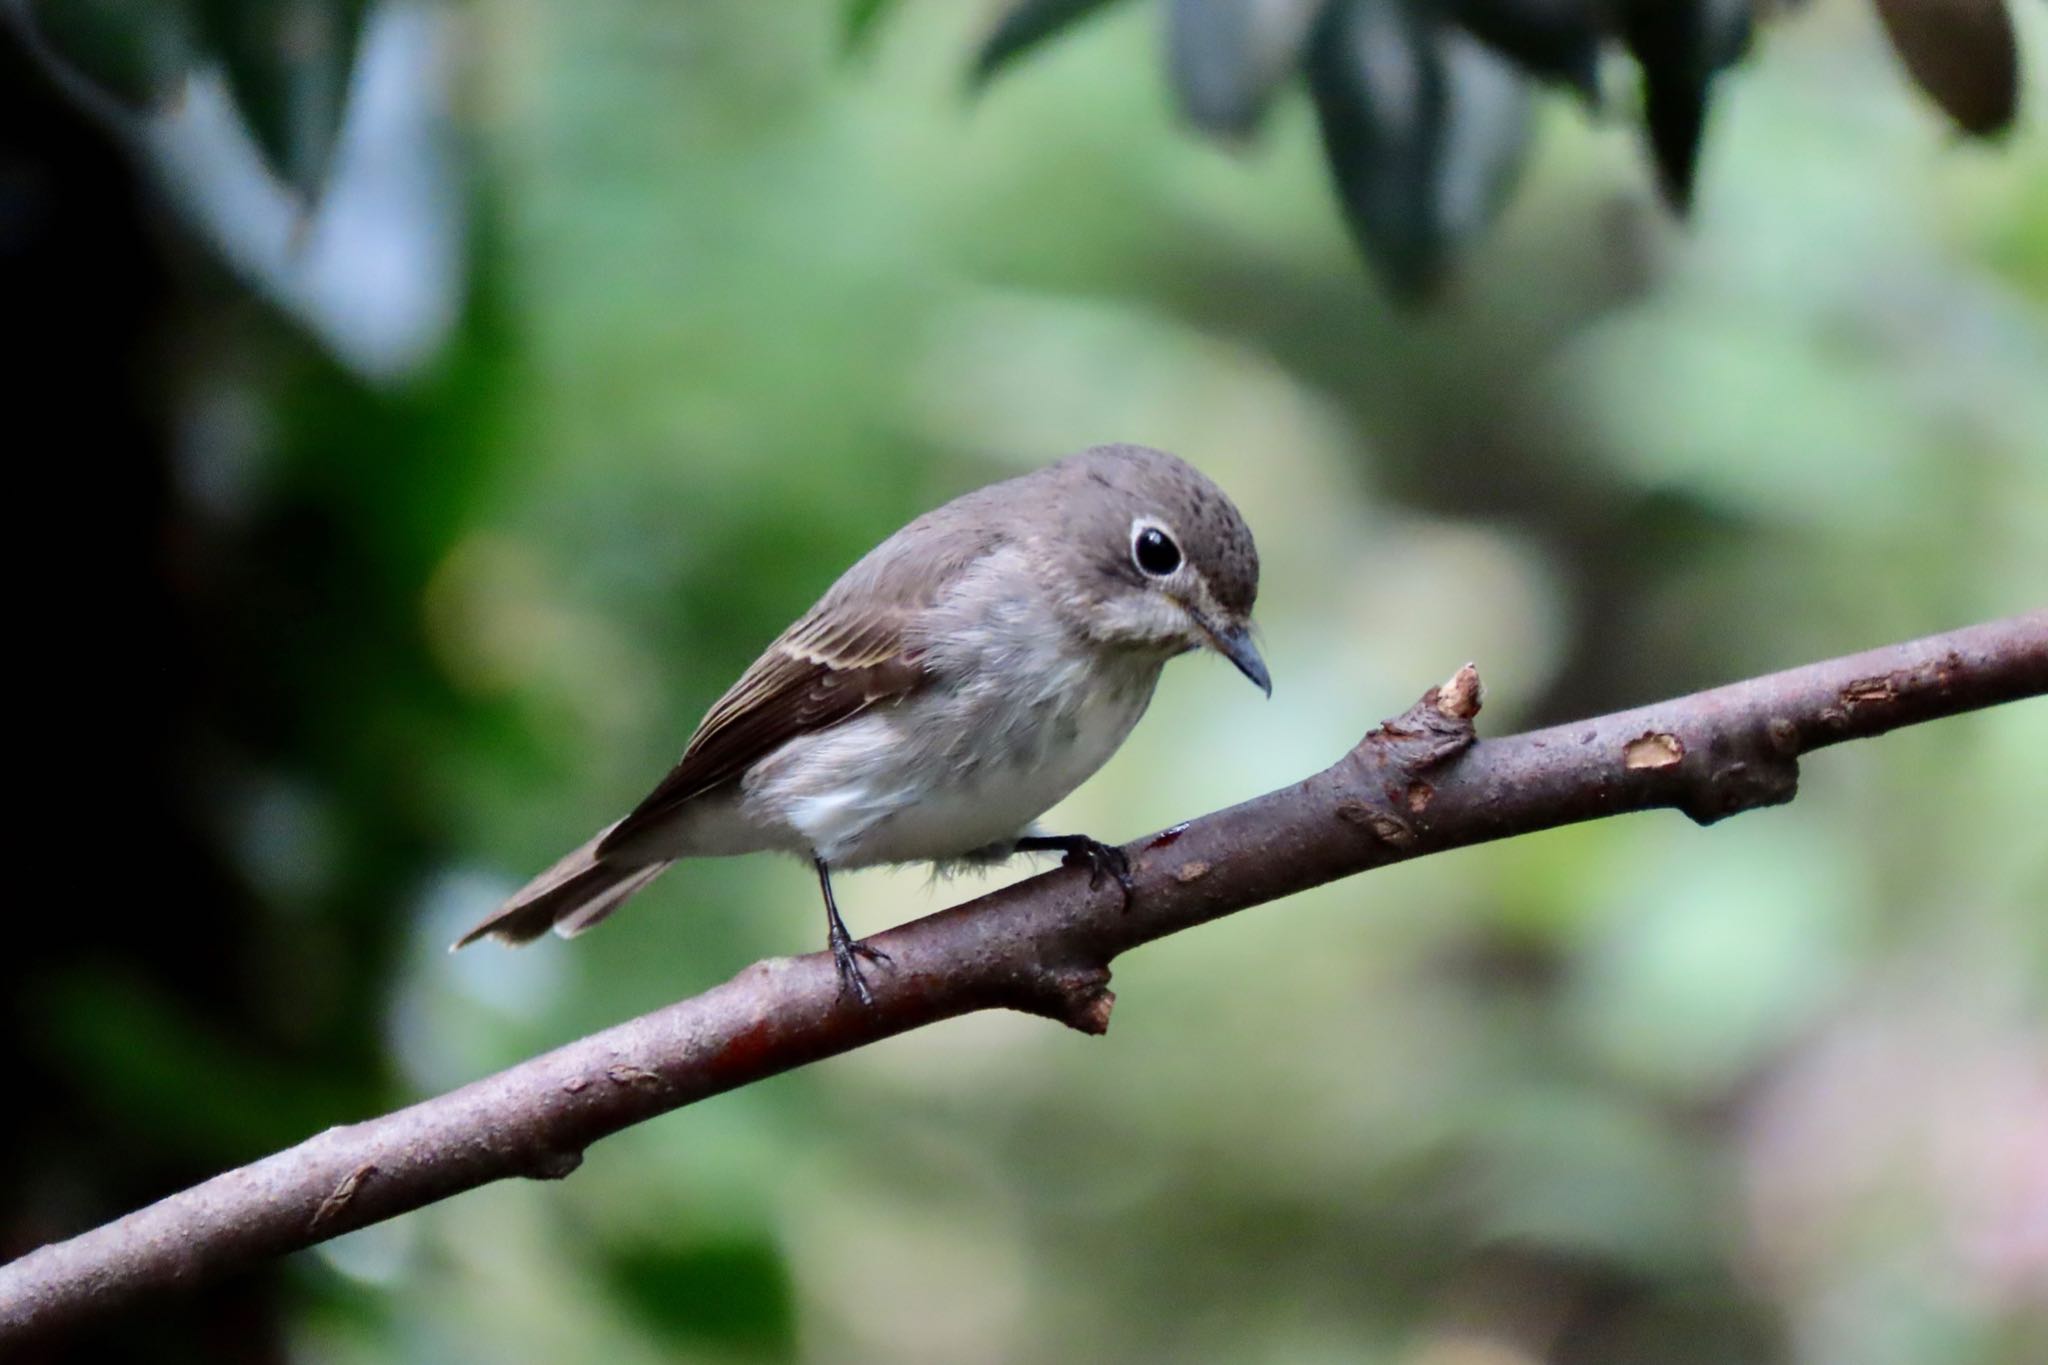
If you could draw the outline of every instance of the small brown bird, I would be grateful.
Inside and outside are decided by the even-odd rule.
[[[856,958],[887,959],[849,935],[833,900],[830,870],[890,863],[984,864],[1024,851],[1058,851],[1131,889],[1123,853],[1084,835],[1043,835],[1033,821],[1097,770],[1122,743],[1147,706],[1166,660],[1196,648],[1214,649],[1270,695],[1270,677],[1248,634],[1260,569],[1252,535],[1229,497],[1179,457],[1144,447],[1112,444],[965,495],[911,522],[860,560],[756,661],[704,717],[675,768],[632,812],[539,876],[454,946],[488,935],[521,944],[552,928],[567,938],[596,924],[678,859],[777,850],[809,857],[819,876],[841,988],[871,999]]]

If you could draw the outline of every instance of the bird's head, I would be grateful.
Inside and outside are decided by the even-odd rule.
[[[1079,587],[1071,603],[1073,619],[1092,638],[1106,645],[1171,654],[1199,648],[1214,649],[1270,696],[1272,679],[1251,637],[1251,614],[1258,588],[1259,560],[1252,534],[1232,501],[1203,474],[1173,455],[1141,446],[1099,446],[1058,465],[1062,524],[1056,535]]]

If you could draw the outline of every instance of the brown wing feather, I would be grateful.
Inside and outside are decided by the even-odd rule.
[[[705,716],[677,765],[641,804],[602,839],[599,855],[627,843],[697,797],[740,778],[749,767],[790,740],[841,723],[873,707],[911,694],[927,682],[914,620],[968,566],[1002,539],[1001,531],[984,523],[928,517],[909,524],[848,571],[816,606],[773,643]]]
[[[675,768],[605,839],[599,852],[628,842],[694,798],[740,778],[752,764],[790,740],[848,720],[875,705],[910,693],[924,680],[916,657],[884,644],[880,629],[871,629],[860,648],[838,653],[808,617],[772,646],[708,712]]]

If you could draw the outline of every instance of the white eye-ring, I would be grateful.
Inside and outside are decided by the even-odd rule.
[[[1172,536],[1161,526],[1151,520],[1134,523],[1131,550],[1132,561],[1142,574],[1155,578],[1167,578],[1178,570],[1183,561],[1182,551]]]

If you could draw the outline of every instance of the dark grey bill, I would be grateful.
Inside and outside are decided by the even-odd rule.
[[[1241,673],[1256,685],[1270,698],[1272,690],[1271,677],[1266,665],[1251,640],[1248,629],[1242,625],[1225,629],[1208,628],[1208,633],[1218,652],[1233,663]]]

